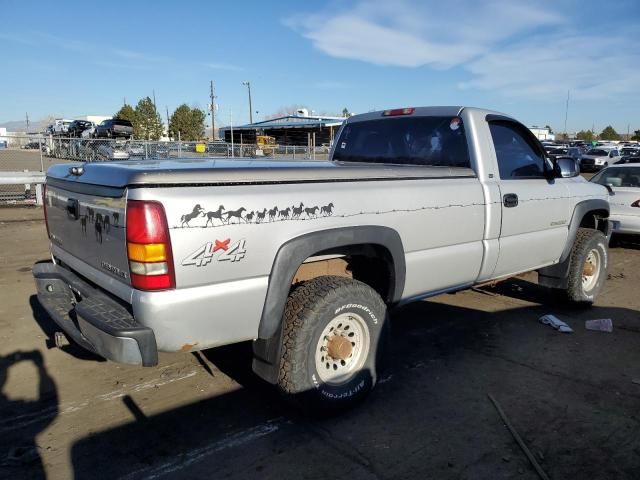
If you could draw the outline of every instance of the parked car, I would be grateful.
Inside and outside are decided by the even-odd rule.
[[[94,145],[95,155],[93,161],[129,160],[130,155],[125,144],[115,143],[111,143],[97,142],[99,143]]]
[[[83,132],[88,129],[94,128],[94,123],[89,121],[81,120],[74,120],[69,124],[68,129],[68,137],[81,137]]]
[[[95,127],[94,138],[131,138],[133,135],[133,127],[131,121],[120,119],[107,119]]]
[[[29,150],[36,149],[40,149],[43,143],[42,141],[31,141],[19,147],[22,149]]]
[[[145,146],[143,142],[129,142],[126,147],[131,157],[144,157],[145,155]]]
[[[638,155],[629,156],[625,156],[621,157],[621,159],[616,162],[615,165],[625,164],[634,163],[640,163],[640,153],[636,154]]]
[[[614,148],[598,147],[590,150],[586,153],[582,155],[580,162],[580,167],[582,171],[596,171],[613,164],[620,160],[620,155],[618,150]]]
[[[555,159],[561,157],[568,157],[574,159],[579,165],[582,155],[581,150],[577,147],[563,147],[557,148],[551,150],[547,150],[547,152],[550,157]]]
[[[631,146],[633,147],[624,147],[620,149],[620,154],[623,158],[626,156],[639,156],[640,154],[640,147],[635,147]]]
[[[53,165],[48,169],[45,208],[52,261],[33,266],[39,302],[63,331],[83,347],[113,361],[148,366],[157,365],[158,351],[185,352],[253,340],[253,371],[311,411],[333,412],[355,405],[376,385],[378,345],[383,345],[389,307],[537,269],[539,285],[561,289],[569,301],[589,306],[604,286],[608,263],[608,189],[581,178],[572,159],[550,160],[529,128],[506,115],[476,108],[424,107],[371,112],[345,119],[328,161],[302,162],[207,158]]]
[[[51,131],[53,135],[64,136],[68,134],[68,128],[72,121],[73,120],[56,119],[52,125]]]
[[[640,234],[640,165],[615,165],[606,168],[593,177],[590,182],[608,186],[613,190],[614,194],[609,200],[610,206],[610,219],[614,233],[627,234]]]

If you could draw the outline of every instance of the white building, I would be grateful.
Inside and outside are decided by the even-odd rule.
[[[530,127],[529,126],[530,131],[541,141],[545,140],[549,140],[554,141],[555,139],[555,134],[551,133],[549,128],[543,127],[545,128],[534,126]]]

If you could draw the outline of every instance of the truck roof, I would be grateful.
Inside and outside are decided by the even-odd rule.
[[[494,115],[512,118],[508,115],[500,112],[475,107],[455,106],[422,106],[420,107],[406,107],[415,109],[409,116],[441,116],[445,117],[450,116],[459,116],[463,110],[471,111],[476,115],[484,116],[489,115]],[[349,123],[359,121],[364,121],[384,118],[382,114],[390,109],[385,109],[356,115],[349,117],[345,123]]]

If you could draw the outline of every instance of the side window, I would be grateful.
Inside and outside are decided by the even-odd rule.
[[[491,121],[489,125],[496,153],[500,176],[502,180],[517,179],[544,178],[544,156],[541,150],[532,137],[523,127],[516,123],[505,121]]]

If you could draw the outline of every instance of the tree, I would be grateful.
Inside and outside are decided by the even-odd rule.
[[[630,139],[633,140],[640,141],[640,130],[636,130],[635,129],[634,134]]]
[[[124,104],[122,108],[113,116],[117,119],[128,120],[135,126],[137,122],[136,117],[136,112],[133,107],[128,104]]]
[[[595,136],[593,132],[590,130],[586,130],[588,131],[580,130],[576,135],[576,139],[581,140],[587,141],[591,142],[591,141],[595,140]]]
[[[546,125],[545,128],[548,129],[549,133],[552,134],[554,133],[552,128],[548,125]]]
[[[342,110],[342,117],[347,118],[349,118],[352,114],[350,113],[346,107]]]
[[[612,126],[609,125],[602,131],[600,135],[600,139],[605,140],[619,140],[619,134],[614,130]]]
[[[184,140],[193,141],[201,139],[204,135],[204,124],[206,116],[204,111],[197,108],[191,108],[185,104],[181,104],[172,114],[169,123],[169,132],[170,136],[177,138],[180,131],[180,138]]]
[[[135,115],[136,123],[134,123],[134,136],[140,139],[155,140],[159,140],[163,132],[163,126],[160,115],[158,113],[152,100],[147,96],[139,101],[135,109]]]

